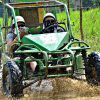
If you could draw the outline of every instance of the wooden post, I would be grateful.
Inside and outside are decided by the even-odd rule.
[[[70,15],[70,4],[69,0],[67,0],[67,3],[69,15]],[[69,22],[67,18],[67,20],[68,30],[70,26],[69,27]]]
[[[70,15],[70,1],[68,0],[68,9]]]
[[[83,26],[81,25],[83,25],[83,21],[82,16],[83,18],[82,11],[82,0],[80,0],[80,30],[81,36],[81,40],[84,40],[83,30]]]

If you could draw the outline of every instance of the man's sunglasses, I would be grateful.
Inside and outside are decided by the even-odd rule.
[[[26,24],[22,23],[17,26],[19,27],[24,27],[25,25]],[[11,27],[14,29],[15,28],[15,24]]]
[[[49,23],[55,23],[55,20],[47,20],[44,22]]]
[[[26,25],[24,24],[20,24],[22,25],[18,25],[18,27],[24,27]]]

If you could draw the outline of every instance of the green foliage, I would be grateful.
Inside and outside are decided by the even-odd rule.
[[[0,18],[0,27],[2,23],[2,18]]]
[[[91,47],[92,48],[91,51],[100,51],[100,43],[99,45],[100,41],[100,9],[98,8],[96,9],[92,9],[87,11],[83,11],[83,30],[85,42],[89,44]],[[71,18],[71,23],[75,22],[73,23],[76,24],[72,27],[74,35],[74,36],[79,38],[80,40],[80,16],[79,11],[71,11],[71,16],[70,14]]]

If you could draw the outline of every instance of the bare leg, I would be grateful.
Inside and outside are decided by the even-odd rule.
[[[35,71],[37,64],[37,62],[35,61],[31,62],[30,61],[30,66],[33,72]]]

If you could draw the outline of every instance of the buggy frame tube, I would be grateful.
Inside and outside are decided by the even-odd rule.
[[[2,44],[1,45],[5,43],[4,41],[3,34],[1,30],[1,26],[0,28],[0,32],[1,40]]]
[[[21,42],[20,38],[20,34],[19,34],[17,22],[15,16],[14,8],[7,3],[7,4],[4,5],[9,8],[9,10],[10,8],[15,22],[15,25],[17,34],[18,42]]]
[[[5,52],[5,44],[6,42],[4,40],[3,34],[1,30],[1,27],[0,28],[1,41],[2,43],[0,44],[0,48],[1,50],[0,51],[4,51],[3,53]],[[1,49],[1,48],[3,48]],[[3,49],[3,50],[2,50]]]
[[[16,52],[25,46],[32,46],[36,47],[36,50],[37,48],[40,52],[41,50],[41,49],[35,45],[33,44],[24,44],[20,46],[16,51]],[[22,52],[23,52],[23,51],[22,50]]]
[[[53,0],[49,2],[59,3],[51,6],[50,5],[46,6],[48,5],[44,6],[46,5],[40,6],[28,6],[29,9],[31,7],[35,8],[39,8],[37,7],[41,8],[45,7],[43,8],[48,7],[55,7],[64,6],[64,7],[66,10],[66,14],[68,18],[69,27],[68,25],[69,28],[69,32],[72,34],[70,35],[72,39],[73,37],[73,35],[71,26],[69,14],[67,5],[63,3],[58,1]],[[17,9],[23,8],[21,7],[14,7],[15,9],[19,8]],[[14,4],[10,4],[13,5],[18,5],[19,3],[18,4],[16,3]],[[50,3],[48,2],[50,1],[46,2],[41,1],[44,3]],[[30,4],[32,3],[21,3],[24,4]],[[36,2],[32,4],[36,4],[39,2]],[[28,8],[26,7],[22,7],[24,8]],[[68,31],[68,28],[67,29]]]
[[[68,25],[69,29],[70,33],[71,33],[71,37],[73,38],[73,34],[71,25],[70,20],[68,9],[67,5],[61,2],[57,1],[55,2],[57,2],[63,5],[64,5],[64,6],[66,10],[66,14],[68,18],[69,27]]]
[[[79,43],[79,47],[81,43],[82,44],[86,45],[86,47],[90,48],[89,45],[82,41],[74,41],[76,42],[71,42],[66,45],[66,46],[64,47],[69,49],[71,46],[72,45],[77,43],[78,45]]]
[[[46,69],[45,72],[46,72],[45,77],[46,78],[48,74],[48,56],[46,52],[44,51],[40,52],[43,54],[45,62]],[[38,61],[40,60],[33,59],[35,58],[31,56],[30,58],[33,60]]]

